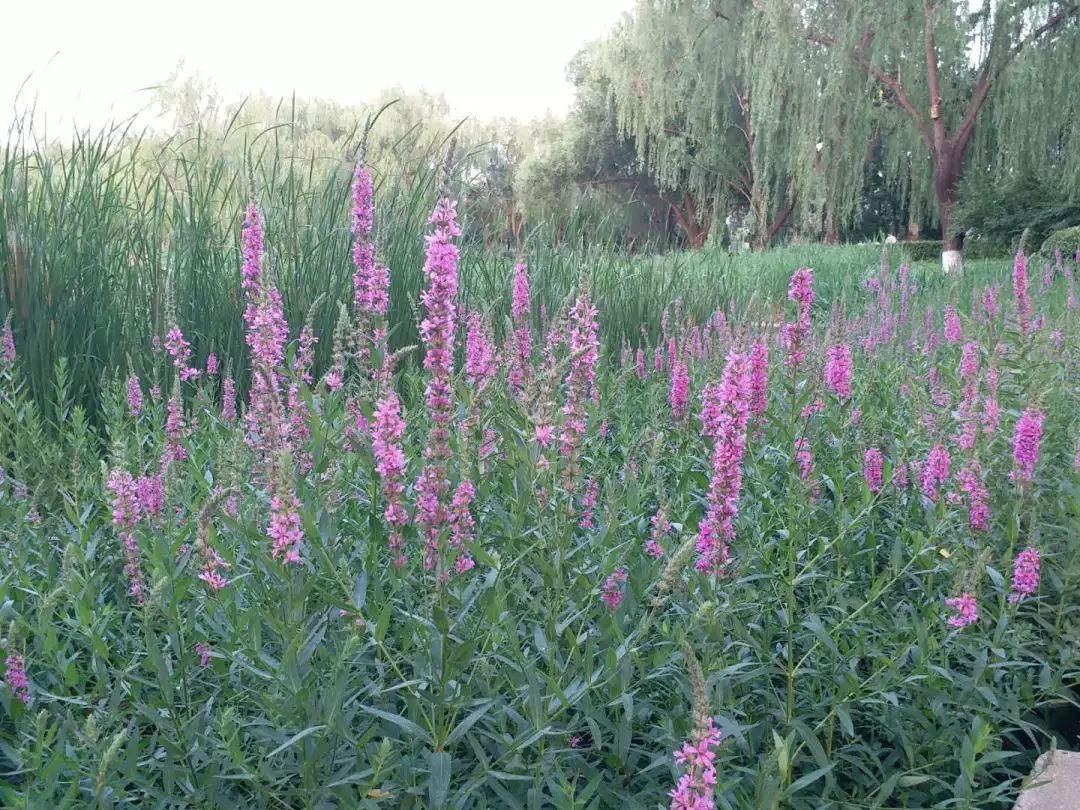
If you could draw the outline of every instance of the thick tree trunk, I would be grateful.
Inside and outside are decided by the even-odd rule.
[[[959,146],[952,142],[944,144],[934,157],[935,181],[935,189],[939,210],[939,216],[942,232],[942,269],[945,274],[963,273],[963,236],[954,232],[955,225],[952,220],[952,209],[956,199],[956,190],[962,168],[965,144]]]

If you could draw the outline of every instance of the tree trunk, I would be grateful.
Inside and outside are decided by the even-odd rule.
[[[942,233],[942,269],[945,274],[963,273],[963,236],[953,232],[954,225],[951,212],[956,199],[956,190],[963,163],[963,148],[957,148],[953,143],[947,143],[934,155],[935,187]]]
[[[683,231],[691,247],[695,250],[700,250],[704,245],[707,239],[710,225],[698,225],[697,214],[693,199],[690,195],[686,194],[683,199],[683,205],[679,206],[675,202],[664,199],[668,202],[677,224]]]

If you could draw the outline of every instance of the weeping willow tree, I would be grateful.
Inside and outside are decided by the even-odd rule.
[[[712,223],[735,211],[747,212],[757,247],[764,247],[786,226],[807,229],[814,236],[834,237],[857,212],[866,166],[881,126],[875,120],[846,114],[837,104],[843,93],[824,93],[817,44],[794,37],[781,48],[770,43],[777,21],[746,0],[640,0],[633,14],[599,49],[597,63],[610,84],[619,127],[637,145],[640,158],[693,244],[702,244]],[[848,92],[871,95],[852,73],[827,77],[828,86],[845,85]]]
[[[943,234],[943,268],[948,271],[962,268],[962,235],[954,231],[952,212],[960,179],[967,167],[1009,175],[1032,165],[1052,166],[1062,185],[1076,195],[1080,176],[1080,140],[1075,121],[1080,108],[1080,82],[1076,78],[1080,55],[1080,4],[1074,0],[959,0],[894,0],[885,4],[858,0],[753,0],[752,4],[776,44],[766,66],[778,79],[790,75],[789,63],[807,64],[820,83],[820,92],[809,96],[803,126],[820,125],[831,116],[887,128],[887,171],[893,180],[906,186],[913,207],[935,212]]]

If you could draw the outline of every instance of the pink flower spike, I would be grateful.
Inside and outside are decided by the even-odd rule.
[[[976,598],[971,592],[964,591],[961,595],[946,599],[946,604],[955,614],[948,619],[947,624],[951,627],[960,629],[977,621],[978,617]]]
[[[1038,550],[1033,546],[1028,546],[1015,557],[1014,564],[1012,590],[1009,596],[1010,603],[1017,603],[1027,596],[1035,594],[1038,590],[1040,578],[1040,556]]]

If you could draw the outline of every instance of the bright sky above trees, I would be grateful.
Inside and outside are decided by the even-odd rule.
[[[574,92],[565,79],[565,65],[586,41],[602,36],[633,4],[632,0],[547,0],[541,4],[482,0],[387,2],[327,0],[245,2],[202,0],[163,4],[118,0],[89,3],[66,0],[13,0],[3,5],[3,28],[19,36],[7,36],[0,52],[0,124],[6,129],[14,114],[14,103],[21,84],[30,76],[18,105],[25,110],[37,96],[38,109],[46,111],[51,128],[71,119],[92,127],[111,117],[126,117],[147,105],[150,94],[139,90],[164,80],[183,60],[185,72],[197,72],[212,80],[227,97],[261,90],[280,96],[326,97],[345,104],[364,102],[388,86],[443,93],[457,115],[528,117],[567,110]]]

